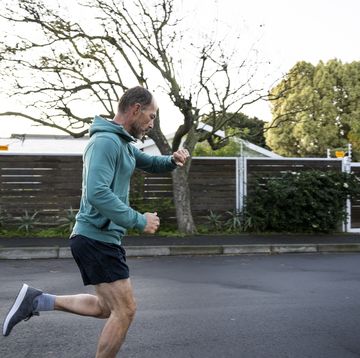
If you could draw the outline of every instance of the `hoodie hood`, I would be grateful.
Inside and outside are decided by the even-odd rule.
[[[116,124],[103,118],[99,116],[95,116],[93,122],[90,127],[89,133],[90,137],[96,133],[103,132],[113,133],[117,134],[129,142],[134,142],[137,140],[127,132],[122,125]]]

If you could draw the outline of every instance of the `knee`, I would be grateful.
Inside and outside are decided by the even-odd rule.
[[[136,312],[137,307],[136,306],[136,302],[134,301],[130,301],[120,307],[118,307],[112,312],[117,319],[121,321],[127,320],[130,324],[133,320]]]
[[[135,301],[131,301],[133,302],[129,302],[126,306],[125,312],[127,319],[131,321],[133,320],[136,313],[137,307],[137,306]]]
[[[136,310],[136,306],[132,305],[129,305],[125,307],[122,307],[121,311],[115,310],[111,312],[109,319],[115,321],[113,322],[117,322],[118,325],[123,327],[124,325],[127,327],[131,324],[135,316]]]

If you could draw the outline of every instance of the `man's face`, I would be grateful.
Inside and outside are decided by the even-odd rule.
[[[129,133],[134,137],[138,139],[142,139],[148,132],[148,131],[152,129],[154,125],[154,121],[156,118],[158,108],[154,99],[151,104],[145,108],[141,108],[140,104],[136,104],[137,107],[133,117],[132,124],[131,122]]]

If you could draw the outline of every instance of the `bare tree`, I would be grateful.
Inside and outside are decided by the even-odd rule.
[[[22,100],[25,106],[17,111],[0,112],[0,116],[21,116],[42,125],[57,128],[75,137],[86,135],[95,107],[105,119],[114,117],[113,104],[119,100],[119,94],[136,82],[150,89],[161,87],[181,113],[183,120],[177,129],[172,143],[168,142],[161,129],[159,116],[150,135],[162,154],[168,154],[182,146],[192,152],[197,143],[211,137],[231,119],[227,113],[239,113],[245,106],[268,96],[261,88],[255,89],[250,86],[258,65],[246,56],[240,60],[235,51],[226,49],[235,45],[226,43],[226,39],[203,38],[198,43],[187,41],[187,34],[176,15],[176,0],[154,0],[150,7],[145,0],[129,2],[110,0],[84,0],[82,4],[87,21],[84,25],[61,14],[61,9],[49,9],[42,0],[20,0],[10,2],[0,16],[16,27],[14,33],[0,39],[1,78],[7,81],[11,75],[12,84],[8,94]],[[174,199],[179,231],[192,234],[196,229],[192,215],[188,180],[190,161],[187,166],[173,172]],[[184,53],[192,58],[191,76],[186,76],[187,70],[183,58]],[[21,23],[30,29],[23,35],[17,34],[16,29]],[[201,120],[205,115],[209,125],[204,131]]]

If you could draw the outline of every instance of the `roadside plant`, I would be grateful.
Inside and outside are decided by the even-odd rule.
[[[74,210],[71,206],[69,209],[65,210],[65,215],[59,219],[60,227],[61,228],[65,229],[70,232],[71,232],[75,224],[76,220],[77,210]]]
[[[338,230],[342,222],[347,220],[346,205],[346,199],[360,197],[360,183],[355,174],[330,171],[326,172],[315,170],[299,172],[287,172],[280,176],[268,179],[260,178],[252,185],[246,203],[245,221],[248,231],[306,232],[330,232]]]
[[[228,217],[224,225],[227,231],[232,232],[237,232],[242,231],[243,223],[242,216],[241,212],[237,211],[238,210],[235,210],[231,211],[227,211],[226,214]]]
[[[29,233],[31,229],[32,229],[40,222],[38,222],[36,217],[38,214],[38,212],[36,211],[31,215],[26,209],[24,212],[24,215],[19,218],[20,225],[18,226],[18,230],[23,230],[27,233]]]
[[[209,212],[209,215],[205,217],[206,220],[210,226],[211,229],[217,231],[217,232],[222,230],[224,224],[223,222],[222,215],[214,212],[211,209]]]

